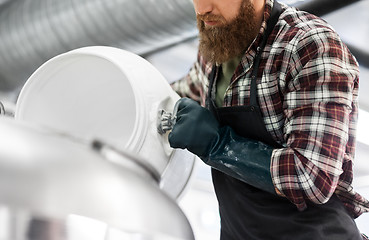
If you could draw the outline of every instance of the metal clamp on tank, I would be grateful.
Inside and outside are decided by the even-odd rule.
[[[171,130],[175,124],[176,122],[176,116],[178,109],[178,100],[174,106],[173,113],[167,112],[163,109],[160,109],[158,113],[157,123],[157,127],[158,133],[162,135]]]

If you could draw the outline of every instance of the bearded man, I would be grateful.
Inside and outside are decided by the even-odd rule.
[[[198,60],[185,78],[173,84],[173,88],[183,97],[178,104],[177,121],[168,137],[172,147],[187,149],[198,156],[212,168],[212,178],[219,205],[221,221],[221,239],[279,239],[333,239],[362,239],[353,219],[369,211],[369,202],[352,189],[355,134],[358,109],[358,90],[359,72],[357,62],[332,28],[322,19],[271,0],[194,0],[199,32],[199,51]]]

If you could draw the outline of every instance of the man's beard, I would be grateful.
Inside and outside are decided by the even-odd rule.
[[[203,15],[197,15],[197,23],[199,31],[199,49],[200,53],[206,60],[215,64],[220,64],[240,55],[247,49],[257,35],[258,31],[255,16],[255,9],[249,0],[243,0],[239,13],[235,19],[228,23],[226,21],[222,16],[218,16],[210,13]],[[217,21],[223,23],[219,26],[211,27],[205,25],[204,21]]]

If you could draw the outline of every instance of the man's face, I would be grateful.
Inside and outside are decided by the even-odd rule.
[[[200,44],[199,47],[200,52],[209,62],[220,64],[240,55],[244,52],[254,39],[258,32],[257,25],[255,18],[255,11],[252,3],[248,0],[194,0],[194,4],[197,15],[197,23],[199,31]]]

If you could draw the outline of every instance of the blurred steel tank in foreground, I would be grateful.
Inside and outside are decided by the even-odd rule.
[[[78,240],[149,239],[158,240],[183,239],[190,240],[194,239],[190,224],[174,200],[165,194],[159,187],[159,175],[149,163],[136,158],[122,151],[117,151],[101,142],[86,142],[62,133],[32,126],[24,122],[5,117],[0,117],[0,131],[2,136],[0,140],[0,240]]]

